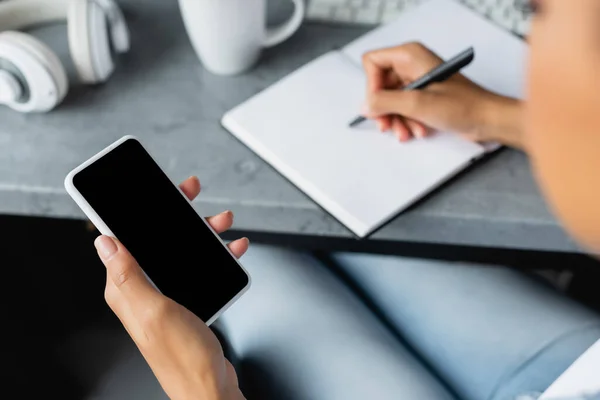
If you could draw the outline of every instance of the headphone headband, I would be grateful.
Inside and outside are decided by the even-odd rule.
[[[65,21],[67,18],[70,0],[6,0],[0,2],[0,31],[13,30],[20,30],[28,28],[32,26]],[[122,12],[114,0],[85,0],[94,2],[101,7],[107,17],[111,39],[116,50],[122,53],[128,51],[130,46],[129,34],[124,16]]]
[[[115,1],[116,0],[92,0],[102,8],[108,20],[109,28],[112,42],[117,52],[124,53],[130,50],[130,37],[125,18],[122,11]]]
[[[0,3],[0,31],[25,29],[37,25],[63,21],[66,20],[69,0],[55,0],[51,1],[39,0],[6,0]]]

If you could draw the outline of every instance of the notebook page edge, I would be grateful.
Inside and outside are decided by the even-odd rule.
[[[392,221],[398,216],[409,208],[417,203],[428,195],[434,192],[446,183],[466,169],[470,165],[478,159],[487,154],[483,146],[479,155],[469,160],[465,160],[463,164],[457,165],[455,169],[449,170],[448,174],[440,179],[437,184],[431,186],[415,195],[412,200],[407,202],[393,211],[388,217],[383,218],[367,231],[365,236],[369,236],[371,235]]]
[[[310,183],[307,179],[303,178],[301,173],[290,167],[266,147],[239,125],[235,117],[235,109],[222,116],[221,125],[226,129],[291,183],[324,210],[353,233],[360,238],[365,237],[371,226],[357,218],[316,186]]]

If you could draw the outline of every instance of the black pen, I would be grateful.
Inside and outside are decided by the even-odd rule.
[[[466,50],[435,68],[431,71],[420,78],[407,85],[402,88],[402,91],[423,89],[433,83],[445,81],[457,73],[463,68],[469,65],[474,60],[474,50],[472,46]],[[359,116],[348,125],[353,127],[368,119],[363,116]]]

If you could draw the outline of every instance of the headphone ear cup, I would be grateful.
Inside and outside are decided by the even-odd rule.
[[[69,44],[72,57],[80,79],[83,83],[90,84],[103,83],[108,79],[114,70],[114,66],[107,23],[107,18],[102,8],[94,0],[70,0],[68,15],[68,22]]]
[[[4,59],[9,68],[13,68],[17,71],[11,71],[19,75],[27,95],[23,102],[17,102],[10,105],[14,109],[25,112],[45,112],[51,110],[63,100],[68,90],[68,78],[65,70],[59,58],[52,50],[39,40],[25,33],[10,31],[0,32],[0,61]]]

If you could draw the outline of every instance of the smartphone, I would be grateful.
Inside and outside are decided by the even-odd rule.
[[[167,176],[139,141],[134,136],[125,136],[108,147],[69,173],[65,180],[65,189],[90,220],[102,234],[117,238],[129,251],[137,261],[155,287],[165,295],[192,311],[208,325],[212,324],[219,316],[249,289],[251,282],[249,274],[231,253],[225,244],[204,219],[195,210],[186,196]]]

